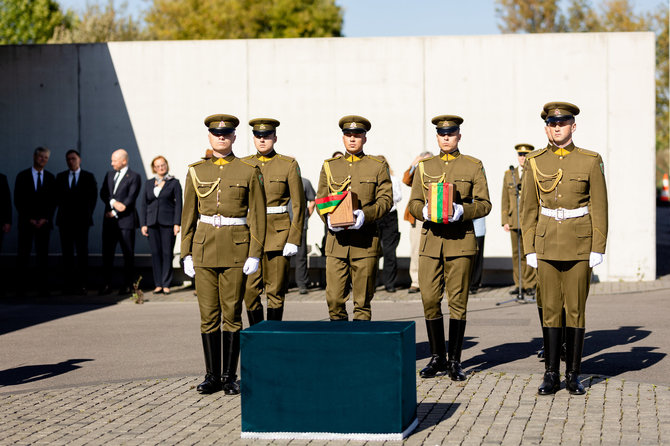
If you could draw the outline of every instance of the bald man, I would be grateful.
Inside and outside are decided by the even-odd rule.
[[[120,149],[113,152],[111,159],[112,171],[107,172],[100,191],[100,196],[104,204],[104,212],[102,236],[103,240],[102,252],[103,258],[104,284],[100,291],[101,295],[110,294],[112,283],[112,271],[117,242],[121,245],[124,262],[124,272],[123,281],[119,294],[123,295],[132,293],[132,285],[135,280],[134,269],[134,253],[135,231],[140,226],[135,204],[140,191],[141,183],[141,176],[128,168],[128,155],[125,150]]]

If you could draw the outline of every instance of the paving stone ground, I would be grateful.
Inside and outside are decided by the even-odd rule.
[[[587,389],[586,396],[570,396],[564,388],[552,396],[537,396],[537,390],[542,378],[541,374],[523,374],[483,371],[470,373],[466,381],[457,383],[444,376],[431,379],[417,378],[417,407],[418,427],[407,439],[386,444],[432,445],[670,445],[670,386],[585,375],[580,376]],[[366,444],[360,441],[280,440],[241,440],[240,396],[226,396],[221,392],[211,395],[200,395],[194,389],[202,376],[185,376],[175,378],[161,378],[12,393],[0,393],[0,445],[102,445],[228,445],[261,445],[265,444],[314,445]],[[638,291],[670,289],[668,277],[652,282],[596,284],[591,292],[607,294]],[[184,290],[155,300],[193,300],[191,290]],[[490,289],[478,294],[477,298],[506,297],[508,289]],[[419,298],[402,291],[394,294],[378,293],[379,299],[412,299]],[[291,292],[289,299],[323,299],[318,290],[305,296]]]

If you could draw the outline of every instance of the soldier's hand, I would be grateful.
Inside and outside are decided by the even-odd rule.
[[[351,229],[356,230],[360,229],[364,223],[365,219],[363,211],[359,209],[356,210],[352,212],[356,217],[356,221],[353,225],[348,227],[347,229]]]
[[[259,262],[259,258],[253,257],[248,257],[243,267],[243,272],[245,275],[249,275],[254,273],[258,270]]]
[[[503,227],[506,232],[510,232],[510,228],[509,224],[505,224]]]
[[[453,203],[453,207],[454,211],[453,216],[448,219],[449,222],[452,222],[457,221],[462,217],[464,212],[463,207],[461,204]]]
[[[283,256],[288,257],[296,255],[298,251],[298,246],[294,244],[290,243],[286,243],[283,249]]]
[[[594,267],[602,263],[604,258],[603,254],[594,252],[590,253],[589,263],[589,267],[593,268]]]
[[[194,266],[192,257],[191,255],[187,255],[184,259],[184,266],[183,264],[184,273],[191,278],[194,278],[195,274]]]
[[[422,210],[422,215],[425,221],[429,221],[428,209],[428,205],[426,204],[425,204]]]
[[[334,232],[338,232],[343,230],[345,228],[341,227],[333,227],[330,222],[330,214],[328,214],[327,217],[327,224],[329,229]]]
[[[531,253],[526,255],[526,261],[527,265],[533,268],[537,269],[538,266],[537,257],[536,253]]]

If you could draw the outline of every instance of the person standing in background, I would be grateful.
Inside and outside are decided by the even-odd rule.
[[[159,155],[152,160],[151,167],[155,177],[146,181],[144,191],[141,195],[141,203],[139,216],[142,236],[148,237],[151,251],[154,285],[154,293],[170,294],[170,288],[173,276],[172,262],[176,237],[180,230],[182,207],[182,190],[179,180],[169,174],[169,165],[165,157]]]
[[[404,213],[404,220],[410,222],[409,242],[410,240],[410,262],[409,273],[411,280],[411,285],[407,292],[411,294],[420,292],[419,283],[419,244],[421,232],[421,224],[417,222],[415,218],[409,211],[409,202]],[[432,152],[424,151],[412,161],[411,166],[403,173],[403,183],[411,188],[415,172],[419,162],[432,156]]]
[[[11,230],[12,216],[11,196],[7,178],[4,174],[0,174],[0,253],[2,252],[2,248],[4,236],[6,234]],[[0,268],[0,282],[5,283],[6,278],[4,276],[4,268]],[[4,287],[0,287],[0,297],[4,296],[5,291]]]
[[[484,245],[486,230],[485,216],[473,220],[474,229],[476,242],[478,247],[478,250],[474,257],[470,281],[470,294],[476,294],[482,286],[484,251]]]
[[[402,194],[400,182],[393,174],[393,170],[389,167],[389,171],[392,183],[393,204],[389,212],[383,216],[376,222],[380,233],[380,238],[384,262],[382,280],[386,291],[392,293],[396,292],[395,286],[397,275],[397,260],[396,251],[400,238],[400,233],[398,229],[398,216],[395,204],[402,200]],[[382,155],[377,156],[387,162],[386,158]]]
[[[309,218],[314,211],[316,194],[311,183],[307,178],[301,177],[303,188],[305,193],[306,207],[301,243],[298,248],[298,251],[295,257],[295,280],[300,294],[308,294],[308,290],[310,285],[309,273],[307,259],[308,250],[306,238]]]
[[[68,169],[59,173],[56,177],[56,192],[58,207],[56,218],[56,224],[59,228],[65,284],[63,291],[65,294],[72,293],[82,295],[87,294],[88,260],[88,242],[89,230],[93,223],[93,213],[96,205],[98,187],[94,175],[90,172],[81,169],[81,158],[79,152],[75,150],[68,150],[65,157]]]

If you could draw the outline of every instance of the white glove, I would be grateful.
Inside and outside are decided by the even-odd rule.
[[[344,230],[344,228],[342,227],[335,227],[331,226],[330,220],[330,216],[328,213],[327,218],[327,224],[329,229],[334,232],[338,232]]]
[[[347,229],[351,229],[356,230],[360,229],[364,223],[365,219],[364,214],[362,210],[356,209],[358,210],[353,211],[354,216],[356,216],[356,221],[353,225],[348,227]]]
[[[184,272],[188,277],[193,278],[194,278],[195,274],[194,266],[192,256],[188,255],[184,258],[183,262],[183,266]]]
[[[422,210],[422,215],[425,221],[429,221],[428,210],[428,206],[429,205],[425,204]]]
[[[294,244],[290,243],[286,243],[283,249],[283,256],[288,257],[296,255],[298,251],[298,246]]]
[[[243,272],[245,275],[249,275],[254,273],[258,270],[259,262],[259,258],[253,257],[248,257],[243,267]]]
[[[526,261],[527,265],[533,268],[537,269],[538,265],[537,257],[536,253],[531,253],[526,255]]]
[[[589,263],[589,267],[593,268],[594,267],[602,263],[604,258],[603,254],[594,252],[590,252]]]
[[[458,220],[462,217],[464,212],[463,207],[461,204],[453,203],[453,207],[454,211],[453,216],[448,219],[449,222],[453,222]]]

